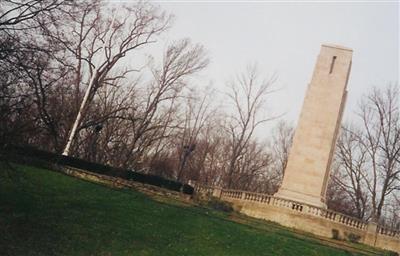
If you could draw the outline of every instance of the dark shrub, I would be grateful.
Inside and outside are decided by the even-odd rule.
[[[232,212],[233,210],[232,204],[231,203],[220,200],[219,199],[215,197],[212,197],[207,201],[206,206],[207,206],[213,209],[220,211],[228,212]]]
[[[139,173],[127,170],[121,168],[117,168],[106,165],[91,162],[81,159],[68,156],[65,156],[37,149],[29,146],[24,146],[24,147],[12,145],[8,145],[5,151],[8,158],[16,162],[34,165],[40,167],[48,168],[52,165],[62,165],[76,168],[89,171],[100,174],[116,177],[152,185],[187,194],[193,194],[194,189],[190,186],[179,182],[166,179],[159,176]]]
[[[194,192],[194,188],[192,186],[185,184],[183,184],[183,187],[182,192],[186,194],[192,195]]]
[[[161,155],[156,158],[151,160],[149,164],[149,169],[151,170],[151,174],[158,176],[162,176],[166,178],[170,178],[174,177],[175,169],[175,163],[173,159],[168,156],[165,156]]]
[[[353,243],[358,243],[361,238],[362,237],[353,233],[348,233],[350,234],[345,233],[345,235],[348,241],[352,242]]]
[[[332,238],[336,240],[340,240],[339,231],[335,229],[332,229]]]

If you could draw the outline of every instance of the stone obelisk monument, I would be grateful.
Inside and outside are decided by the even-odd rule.
[[[352,60],[352,50],[344,47],[332,45],[322,45],[317,61],[312,78],[307,90],[298,124],[295,133],[282,184],[275,196],[301,202],[320,207],[326,208],[325,197],[331,164],[346,98],[346,88],[350,72]]]

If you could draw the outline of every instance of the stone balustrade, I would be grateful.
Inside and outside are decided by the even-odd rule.
[[[194,190],[195,190],[196,193],[204,194],[209,196],[213,194],[214,188],[209,186],[195,186]]]
[[[242,199],[242,196],[244,192],[243,191],[231,190],[223,190],[225,189],[221,190],[221,197],[228,197],[236,199]]]
[[[276,197],[266,194],[237,190],[216,188],[196,185],[195,192],[219,197],[222,200],[231,202],[235,205],[244,206],[243,212],[255,217],[270,219],[268,214],[264,214],[263,211],[269,211],[275,209],[279,213],[283,211],[292,213],[299,217],[303,216],[307,218],[312,218],[316,221],[318,218],[321,229],[316,232],[312,228],[305,230],[317,234],[325,236],[331,236],[329,232],[333,229],[337,228],[342,229],[343,235],[354,233],[362,236],[362,241],[370,245],[376,246],[387,249],[399,250],[400,241],[400,230],[394,230],[380,226],[374,226],[364,221],[341,213],[307,204],[282,198]],[[284,220],[281,224],[285,225],[288,220]],[[324,228],[326,233],[321,233]],[[326,229],[329,225],[332,229]],[[379,237],[382,235],[387,238]],[[389,243],[387,239],[391,239]],[[277,222],[280,222],[278,217]]]
[[[395,230],[383,227],[382,226],[378,226],[377,229],[377,233],[383,235],[389,236],[391,237],[395,237],[400,239],[400,230]]]
[[[284,208],[288,208],[292,210],[306,214],[317,216],[326,219],[359,229],[364,230],[366,227],[367,223],[363,221],[353,217],[340,213],[306,204],[286,199],[276,197],[266,194],[243,191],[236,190],[222,189],[221,194],[221,198],[226,197],[235,199],[239,199],[247,201],[252,201],[271,205]]]

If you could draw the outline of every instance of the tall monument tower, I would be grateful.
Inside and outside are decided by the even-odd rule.
[[[295,133],[282,184],[275,196],[310,204],[316,206],[326,208],[325,197],[331,164],[346,98],[346,88],[350,72],[352,60],[352,50],[344,47],[332,45],[322,45],[317,61],[312,78],[307,90],[298,124]]]

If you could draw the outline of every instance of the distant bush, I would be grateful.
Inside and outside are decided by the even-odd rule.
[[[233,210],[232,204],[228,202],[223,201],[215,197],[212,197],[207,200],[204,200],[199,203],[202,205],[211,208],[215,210],[226,212],[232,212]]]
[[[339,231],[336,229],[332,229],[332,238],[336,240],[340,240]]]
[[[152,185],[192,195],[194,191],[193,187],[190,186],[177,181],[169,180],[162,177],[153,175],[140,173],[120,168],[117,168],[97,163],[93,163],[82,159],[57,154],[41,150],[27,146],[22,147],[20,146],[8,145],[5,154],[14,161],[30,164],[40,167],[50,168],[51,165],[62,165],[76,168],[89,171],[100,174],[116,177]]]
[[[399,256],[399,253],[392,251],[385,251],[387,252],[383,255],[390,256]]]
[[[191,186],[187,184],[183,184],[182,191],[183,193],[191,195],[194,193],[194,188]]]
[[[361,238],[362,237],[358,235],[353,233],[345,233],[345,235],[348,241],[352,242],[353,243],[358,243]]]

